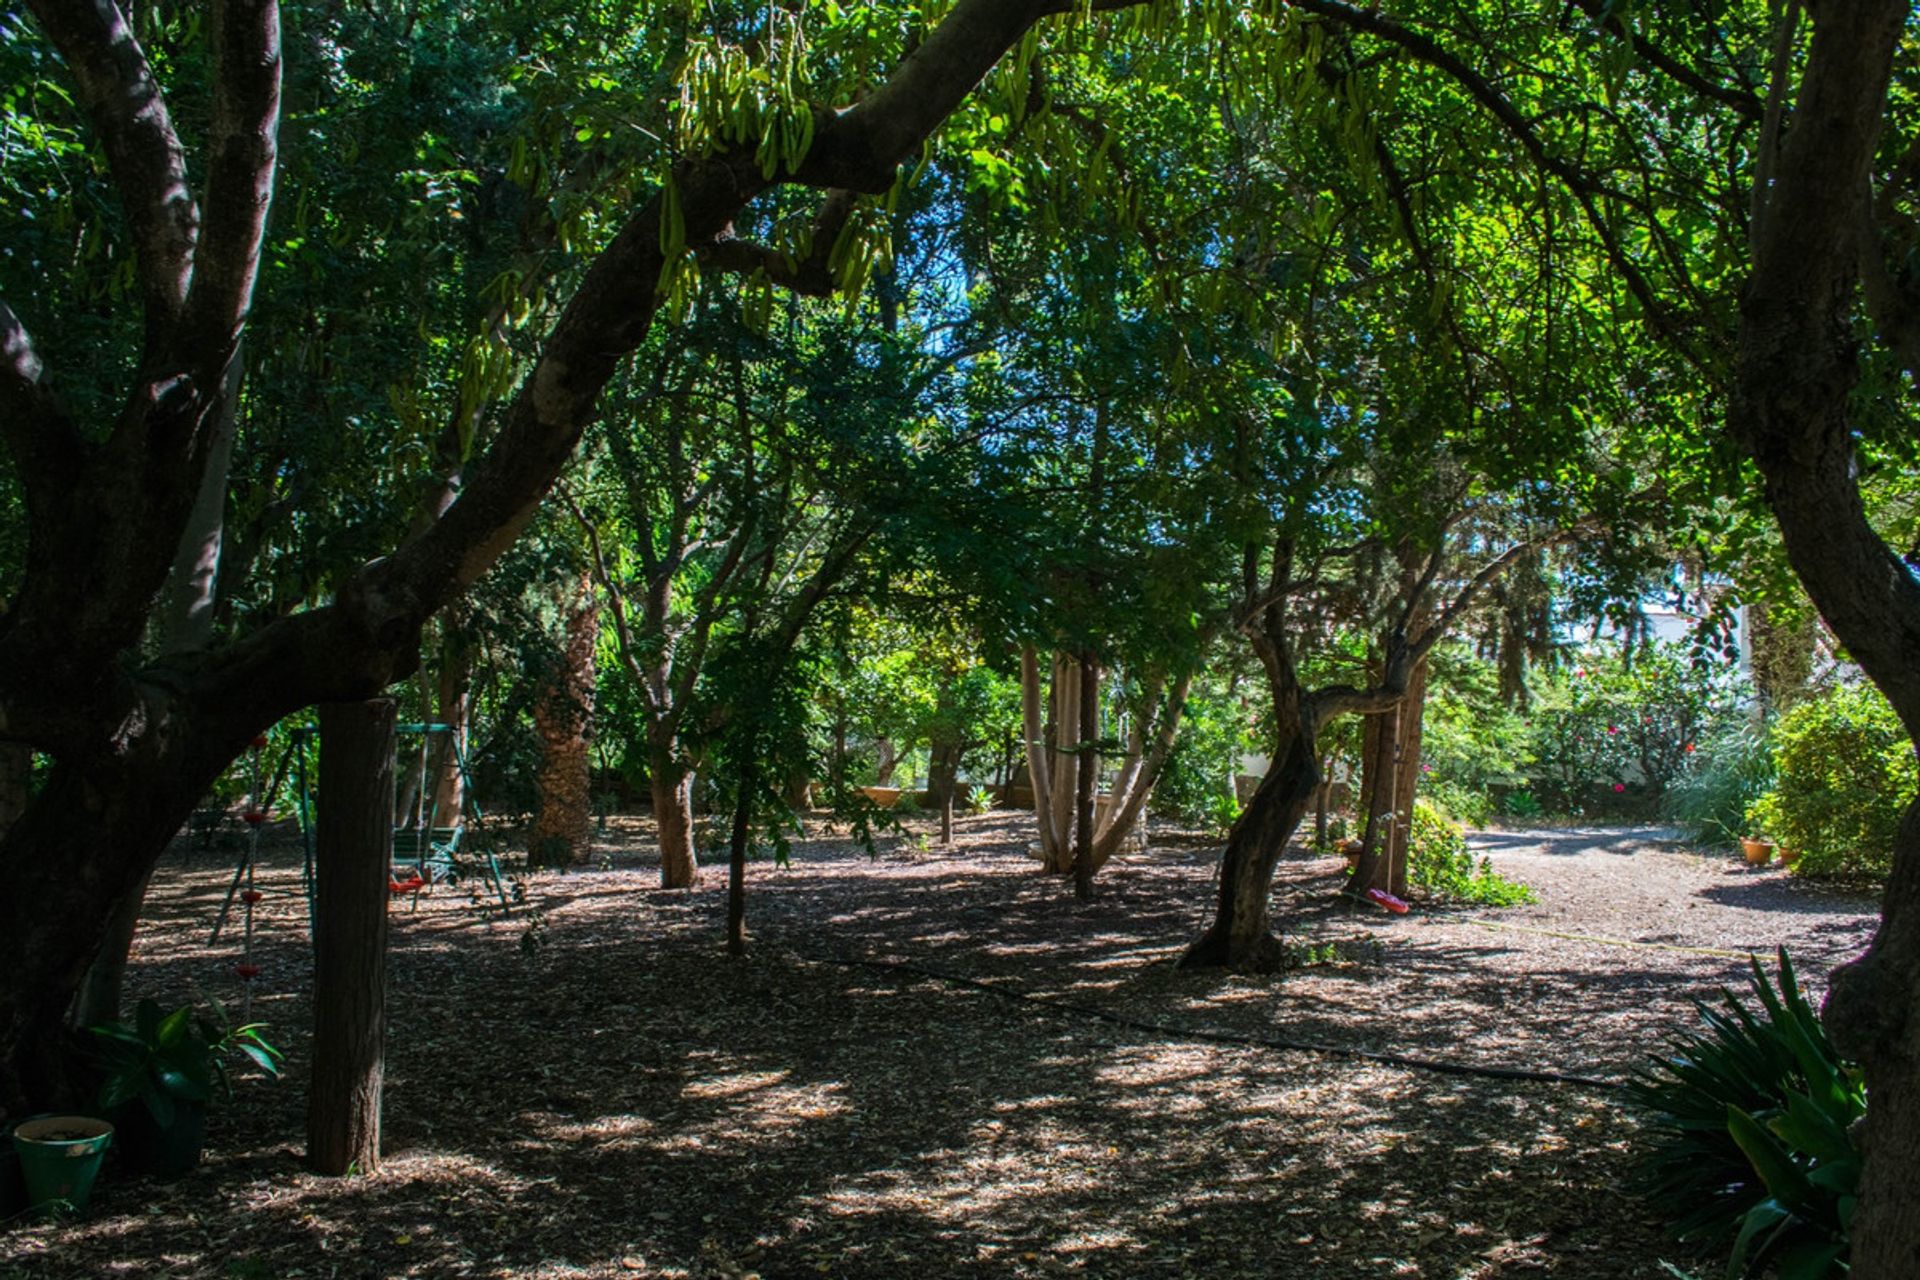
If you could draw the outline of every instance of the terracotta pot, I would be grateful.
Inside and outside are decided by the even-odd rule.
[[[1742,838],[1741,843],[1742,850],[1747,862],[1751,865],[1765,865],[1771,860],[1775,847],[1772,842],[1764,839]]]

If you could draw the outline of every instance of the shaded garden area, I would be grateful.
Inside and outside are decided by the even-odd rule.
[[[33,1277],[171,1276],[897,1276],[904,1269],[955,1275],[1660,1276],[1659,1259],[1691,1262],[1622,1191],[1639,1120],[1610,1089],[1446,1074],[1258,1045],[1273,1038],[1616,1079],[1689,1013],[1687,1001],[1741,977],[1740,951],[1790,944],[1813,983],[1871,930],[1871,902],[1684,849],[1652,830],[1490,832],[1475,843],[1541,892],[1537,906],[1388,916],[1332,903],[1338,861],[1298,853],[1283,862],[1275,894],[1301,967],[1267,978],[1178,970],[1179,947],[1198,926],[1218,846],[1166,831],[1148,854],[1115,863],[1092,904],[1064,901],[1029,860],[1017,815],[963,816],[951,851],[892,836],[874,859],[827,833],[795,845],[791,869],[754,864],[751,957],[717,957],[722,891],[662,892],[648,822],[617,817],[594,847],[608,867],[533,877],[526,892],[545,924],[526,946],[528,911],[501,918],[447,888],[394,915],[385,1169],[378,1180],[326,1180],[301,1171],[298,1145],[309,989],[296,855],[284,846],[270,859],[260,923],[260,1017],[282,1030],[291,1079],[243,1082],[236,1105],[216,1110],[208,1164],[180,1182],[109,1182],[86,1223],[23,1228],[0,1240],[0,1265]],[[177,999],[235,988],[228,953],[203,945],[225,878],[217,860],[174,854],[161,867],[132,983]]]

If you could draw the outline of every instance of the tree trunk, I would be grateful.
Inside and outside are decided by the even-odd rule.
[[[372,1174],[379,1168],[383,1079],[391,827],[395,788],[394,751],[395,703],[389,698],[359,703],[320,706],[321,774],[326,779],[316,827],[313,1060],[307,1123],[309,1164],[326,1175]]]
[[[1094,799],[1099,768],[1094,746],[1098,733],[1098,671],[1092,654],[1083,654],[1078,663],[1078,737],[1073,871],[1076,897],[1083,901],[1092,899],[1095,865]]]
[[[1332,790],[1329,761],[1323,757],[1320,763],[1322,778],[1314,793],[1315,827],[1315,844],[1317,850],[1325,851],[1329,844],[1329,808]]]
[[[1319,780],[1316,743],[1309,724],[1297,713],[1281,725],[1282,735],[1266,775],[1231,830],[1222,857],[1216,917],[1205,933],[1192,944],[1181,960],[1181,967],[1226,967],[1244,972],[1276,969],[1282,958],[1281,947],[1270,931],[1269,910],[1272,876],[1284,849],[1303,818]]]
[[[75,1031],[119,1020],[122,1009],[125,973],[152,869],[117,906],[109,919],[105,937],[81,984],[70,1018]]]
[[[1052,664],[1051,696],[1052,710],[1049,738],[1049,756],[1053,765],[1049,814],[1054,834],[1054,856],[1045,869],[1052,874],[1068,874],[1072,872],[1074,812],[1079,780],[1079,754],[1066,749],[1080,724],[1080,685],[1074,660],[1066,654],[1056,654]]]
[[[1362,736],[1367,746],[1363,783],[1367,816],[1360,857],[1345,886],[1347,892],[1364,895],[1369,889],[1389,887],[1393,834],[1396,825],[1396,791],[1401,776],[1398,764],[1400,703],[1390,710],[1368,718],[1367,732]]]
[[[963,744],[951,736],[949,731],[939,730],[931,738],[928,777],[929,803],[936,808],[944,808],[950,804],[957,788],[957,778],[963,755]]]
[[[155,646],[162,653],[204,650],[212,640],[225,528],[225,516],[243,362],[237,349],[223,383],[206,465],[155,618]],[[105,937],[87,971],[71,1013],[71,1024],[77,1029],[120,1020],[125,974],[151,874],[151,867],[128,896],[119,902],[109,917]]]
[[[1023,731],[1026,741],[1028,771],[1043,866],[1052,867],[1059,857],[1057,840],[1052,818],[1052,762],[1046,730],[1042,723],[1042,696],[1036,652],[1029,645],[1022,652]]]
[[[1421,750],[1429,668],[1424,660],[1415,665],[1396,713],[1395,724],[1398,740],[1397,774],[1394,791],[1394,821],[1390,832],[1388,890],[1397,896],[1406,897],[1410,887],[1411,838],[1414,806],[1421,774]]]
[[[751,831],[752,791],[755,781],[752,767],[741,770],[733,818],[729,855],[729,870],[727,904],[727,952],[738,957],[747,952],[747,932],[745,924],[745,874]]]
[[[599,630],[599,604],[590,578],[581,579],[566,619],[563,648],[535,703],[534,719],[542,750],[538,780],[539,804],[528,838],[529,864],[538,867],[561,868],[590,860],[593,823],[589,740],[595,688],[595,659]]]
[[[1730,429],[1756,461],[1792,567],[1842,645],[1883,692],[1911,735],[1920,740],[1920,579],[1873,530],[1860,495],[1850,402],[1860,373],[1856,305],[1861,257],[1882,252],[1874,237],[1861,238],[1864,203],[1885,113],[1890,69],[1911,12],[1907,0],[1874,1],[1809,7],[1815,29],[1771,188],[1756,191],[1751,273],[1742,292]],[[1833,973],[1824,1017],[1837,1051],[1862,1062],[1869,1096],[1859,1200],[1850,1228],[1852,1280],[1905,1280],[1920,1269],[1920,1070],[1920,800],[1914,801],[1900,826],[1878,932],[1865,955]]]
[[[653,812],[661,855],[661,886],[668,889],[690,888],[698,884],[699,874],[692,826],[692,774],[665,749],[655,748],[650,754],[649,778]]]
[[[429,799],[436,826],[460,825],[465,807],[464,781],[459,762],[468,755],[472,693],[472,653],[467,639],[449,613],[441,617],[443,631],[436,696],[437,721],[449,726],[450,733],[433,737],[433,756],[428,769],[433,788]]]

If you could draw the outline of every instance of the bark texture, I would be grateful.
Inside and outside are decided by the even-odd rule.
[[[533,715],[542,753],[537,782],[540,802],[528,835],[529,861],[533,866],[563,868],[589,860],[593,830],[590,739],[595,691],[595,662],[599,628],[599,605],[591,580],[584,580],[570,603],[565,620],[562,646],[535,699]]]
[[[387,887],[391,866],[395,705],[390,698],[350,704],[324,704],[320,709],[322,795],[316,827],[313,1059],[307,1122],[308,1162],[317,1172],[333,1176],[377,1173],[380,1161],[389,895]]]
[[[1731,428],[1758,464],[1791,564],[1832,631],[1890,701],[1909,733],[1920,739],[1920,577],[1878,537],[1867,518],[1857,480],[1849,401],[1861,371],[1854,323],[1858,298],[1859,228],[1884,114],[1891,63],[1910,11],[1903,0],[1813,6],[1814,33],[1770,190],[1756,192],[1751,272],[1742,293]],[[1834,972],[1824,1016],[1837,1050],[1863,1063],[1870,1098],[1859,1203],[1851,1228],[1854,1280],[1894,1280],[1920,1270],[1920,1062],[1920,800],[1900,825],[1878,933],[1865,956]]]

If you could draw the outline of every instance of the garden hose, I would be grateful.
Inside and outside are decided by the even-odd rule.
[[[1139,1018],[1057,998],[1041,996],[1000,984],[936,969],[917,963],[811,954],[793,950],[798,958],[834,966],[913,974],[956,985],[964,986],[1059,1013],[1085,1017],[1170,1039],[1245,1046],[1348,1058],[1440,1074],[1483,1077],[1492,1079],[1569,1085],[1607,1090],[1623,1087],[1621,1081],[1558,1071],[1480,1064],[1310,1041],[1238,1034],[1177,1026],[1151,1019]]]

